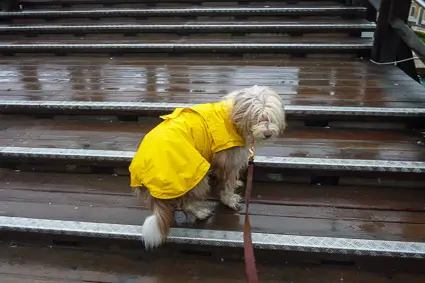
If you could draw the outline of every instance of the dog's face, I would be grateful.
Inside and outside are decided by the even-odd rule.
[[[256,141],[262,141],[272,139],[278,137],[281,131],[278,124],[274,123],[266,118],[263,121],[263,119],[258,123],[253,125],[251,131],[252,131],[252,135]]]
[[[253,137],[257,143],[275,138],[281,134],[286,128],[284,108],[283,103],[279,95],[271,89],[267,87],[254,85],[255,86],[230,93],[230,94],[225,97],[233,101],[232,115],[231,115],[233,122],[238,129],[246,138]]]

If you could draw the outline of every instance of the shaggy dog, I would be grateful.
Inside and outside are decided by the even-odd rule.
[[[235,189],[243,185],[240,179],[240,173],[247,167],[250,147],[253,142],[257,145],[264,141],[277,137],[286,127],[283,103],[279,95],[270,88],[256,85],[251,87],[232,92],[225,96],[218,103],[201,104],[188,108],[178,108],[171,114],[162,116],[163,121],[145,136],[129,168],[131,177],[131,185],[139,196],[144,195],[148,206],[153,214],[145,219],[142,229],[145,247],[151,249],[161,245],[165,240],[174,219],[175,210],[180,209],[200,220],[206,219],[213,213],[210,209],[200,206],[200,202],[206,199],[210,192],[211,178],[219,191],[221,202],[236,211],[240,207],[241,196],[235,193]]]

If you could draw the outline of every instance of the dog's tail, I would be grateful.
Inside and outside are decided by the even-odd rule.
[[[153,215],[148,216],[145,220],[142,229],[142,233],[144,241],[145,247],[147,250],[155,248],[162,244],[165,240],[167,236],[171,226],[173,218],[173,207],[169,204],[167,200],[163,200],[157,199],[148,194],[147,201],[149,208],[153,211]]]

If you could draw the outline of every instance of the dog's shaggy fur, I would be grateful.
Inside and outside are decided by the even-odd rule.
[[[169,200],[159,199],[152,197],[147,189],[136,189],[136,193],[147,200],[148,207],[154,214],[147,217],[143,225],[142,231],[146,249],[151,249],[163,244],[174,219],[174,211],[179,208],[187,214],[193,215],[196,219],[203,220],[210,216],[212,211],[201,206],[200,202],[206,199],[210,192],[210,184],[214,183],[220,191],[220,199],[222,203],[235,210],[240,207],[241,196],[235,193],[235,189],[243,185],[240,179],[240,173],[248,166],[249,148],[253,140],[257,146],[267,140],[277,137],[286,128],[283,102],[277,93],[267,87],[254,85],[255,86],[232,92],[222,98],[225,100],[229,100],[233,103],[230,118],[239,134],[244,138],[246,147],[235,147],[218,152],[213,155],[210,173],[188,193],[181,197]]]

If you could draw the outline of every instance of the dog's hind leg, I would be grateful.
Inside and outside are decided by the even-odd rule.
[[[196,219],[200,220],[204,220],[209,217],[212,213],[212,212],[210,209],[205,207],[202,207],[195,201],[191,202],[186,202],[183,206],[183,208],[184,212],[192,214]]]
[[[183,197],[182,208],[184,212],[192,214],[196,219],[203,220],[209,217],[213,213],[209,208],[203,207],[199,204],[199,202],[206,199],[210,191],[209,178],[208,176],[205,176],[192,190]]]

